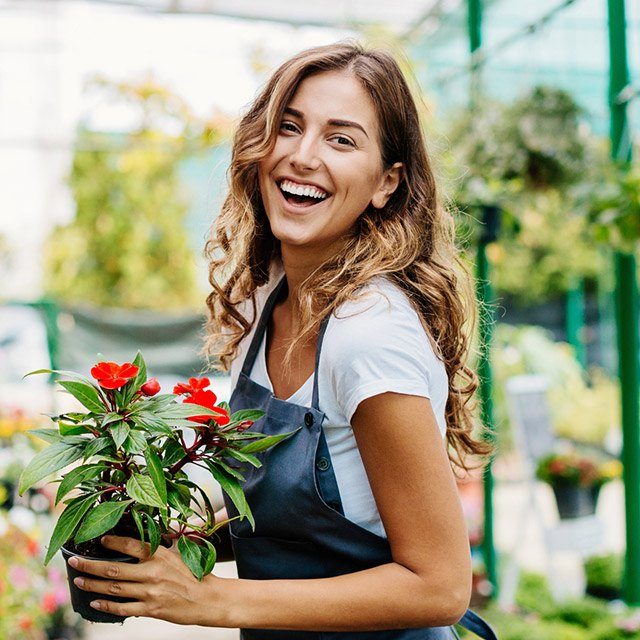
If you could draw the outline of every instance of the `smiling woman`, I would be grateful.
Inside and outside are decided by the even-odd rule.
[[[469,403],[478,381],[466,362],[474,316],[473,289],[456,253],[452,216],[442,207],[421,131],[416,106],[396,61],[387,53],[347,42],[305,50],[279,67],[239,124],[233,146],[229,192],[207,247],[211,287],[206,352],[231,371],[233,411],[255,406],[266,412],[250,429],[272,436],[295,430],[295,434],[262,457],[262,467],[243,466],[245,495],[255,517],[255,528],[238,514],[232,500],[225,498],[229,536],[240,579],[223,579],[211,574],[199,584],[180,567],[180,560],[169,550],[151,558],[130,540],[110,539],[109,547],[134,554],[142,562],[118,568],[85,563],[84,570],[113,581],[91,581],[92,589],[105,594],[110,588],[137,601],[118,605],[98,601],[121,615],[148,615],[182,623],[241,628],[243,640],[324,640],[344,638],[363,640],[443,640],[458,637],[452,625],[458,622],[486,639],[496,638],[490,628],[468,609],[471,581],[469,544],[452,467],[468,468],[467,455],[487,456],[491,449],[473,433],[475,422]]]

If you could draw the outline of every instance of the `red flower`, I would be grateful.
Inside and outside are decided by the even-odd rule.
[[[154,377],[146,381],[146,383],[142,385],[140,389],[143,395],[148,396],[153,396],[157,394],[160,390],[160,386],[156,378]]]
[[[173,388],[173,393],[178,395],[183,394],[191,394],[197,391],[205,389],[210,385],[210,381],[208,378],[204,377],[200,379],[194,377],[190,377],[188,383],[188,384],[183,383],[179,383]]]
[[[126,363],[119,365],[113,362],[100,362],[91,369],[91,375],[97,380],[99,385],[105,389],[118,389],[125,385],[128,381],[137,375],[139,368],[131,363]]]
[[[191,395],[184,399],[182,403],[189,403],[205,407],[219,414],[214,416],[208,415],[198,415],[187,418],[192,421],[207,424],[211,419],[215,420],[217,424],[221,426],[229,423],[230,419],[228,412],[222,408],[215,406],[217,398],[214,392],[210,390],[197,389]]]
[[[47,593],[43,595],[41,602],[41,608],[44,613],[48,614],[52,614],[56,612],[58,608],[58,604],[56,596],[54,593]]]

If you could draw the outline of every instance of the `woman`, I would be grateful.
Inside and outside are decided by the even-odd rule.
[[[85,581],[84,589],[133,597],[137,602],[118,604],[98,600],[97,606],[121,615],[147,615],[180,623],[242,628],[245,640],[340,638],[412,640],[455,637],[452,625],[459,621],[488,639],[495,636],[468,608],[471,584],[469,544],[451,463],[464,467],[465,454],[488,454],[488,446],[472,438],[469,402],[478,382],[465,363],[468,345],[462,325],[469,321],[473,305],[463,306],[466,281],[457,261],[451,218],[440,203],[414,103],[397,63],[386,53],[344,43],[306,50],[280,66],[241,122],[234,141],[230,190],[208,247],[211,285],[208,351],[232,369],[232,408],[261,407],[267,414],[256,426],[266,433],[296,432],[266,454],[262,469],[249,468],[245,491],[256,521],[255,532],[245,519],[229,523],[239,580],[209,576],[199,584],[176,555],[161,548],[151,560],[132,539],[108,537],[105,545],[142,558],[140,565],[118,565],[78,559],[81,569],[115,581]],[[226,501],[229,518],[238,514],[231,502]]]

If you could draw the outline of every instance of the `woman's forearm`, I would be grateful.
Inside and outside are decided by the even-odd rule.
[[[222,612],[225,628],[263,628],[288,630],[346,631],[394,629],[427,626],[445,626],[457,622],[465,612],[469,602],[470,585],[440,576],[439,580],[421,577],[402,565],[393,562],[366,570],[329,578],[299,580],[271,580],[217,579],[211,582],[212,602],[216,602]],[[211,625],[220,626],[220,612]]]

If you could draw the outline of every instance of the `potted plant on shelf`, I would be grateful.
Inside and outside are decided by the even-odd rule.
[[[539,479],[550,485],[554,492],[560,518],[567,519],[586,516],[594,514],[600,489],[607,482],[621,476],[621,463],[615,459],[602,462],[595,456],[575,451],[564,453],[552,453],[544,457],[539,461],[536,474]]]
[[[614,600],[622,598],[623,562],[623,556],[619,553],[609,553],[603,555],[591,556],[584,561],[584,567],[586,579],[586,594],[607,600]]]
[[[188,477],[184,467],[190,463],[208,470],[235,504],[241,519],[246,518],[254,525],[253,516],[242,491],[242,465],[262,466],[255,454],[273,446],[291,434],[268,436],[249,429],[264,412],[247,409],[230,414],[227,402],[218,402],[207,378],[192,378],[175,386],[172,394],[159,394],[160,386],[155,378],[148,379],[144,360],[139,351],[132,363],[99,362],[90,370],[95,382],[71,372],[40,370],[31,373],[57,373],[65,377],[57,382],[88,410],[51,416],[56,428],[38,429],[32,432],[50,444],[36,455],[22,472],[19,485],[20,494],[38,482],[79,462],[59,479],[55,502],[66,505],[53,531],[45,560],[46,565],[60,548],[66,561],[73,555],[127,562],[137,561],[129,556],[116,556],[99,543],[104,533],[133,536],[149,543],[152,555],[161,543],[170,547],[174,541],[184,562],[199,581],[212,570],[216,560],[216,550],[210,539],[228,520],[216,523],[214,509],[205,491]],[[77,589],[72,579],[80,574],[66,564],[74,610],[90,621],[119,622],[124,618],[93,609],[88,604],[95,595]]]

